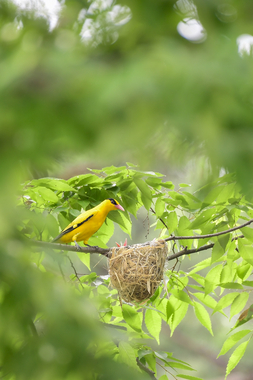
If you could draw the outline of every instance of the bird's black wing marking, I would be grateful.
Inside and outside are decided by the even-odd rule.
[[[74,227],[72,226],[67,229],[63,230],[57,237],[52,240],[52,242],[54,242],[58,241],[61,237],[70,232],[76,229],[86,222],[94,216],[94,214],[91,215],[83,221],[75,225],[77,226]]]

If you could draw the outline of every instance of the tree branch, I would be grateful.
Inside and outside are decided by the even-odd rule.
[[[227,234],[234,231],[242,228],[252,223],[253,221],[253,219],[252,219],[247,222],[239,226],[223,231],[212,234],[201,235],[193,236],[170,236],[170,237],[163,240],[167,241],[176,240],[197,239],[200,239],[209,238],[222,235]]]
[[[183,250],[182,250],[178,252],[167,257],[168,262],[169,261],[177,258],[184,255],[188,255],[194,253],[202,251],[207,250],[213,247],[214,245],[214,243],[212,243],[207,245],[206,245],[199,248],[191,249],[188,250],[186,246]]]
[[[157,380],[155,376],[154,377],[155,372],[154,372],[148,368],[143,364],[141,362],[139,359],[140,358],[136,358],[137,365],[138,365],[140,369],[144,371],[149,375],[152,380]]]
[[[76,246],[71,246],[71,245],[55,243],[40,241],[31,241],[32,246],[37,246],[47,248],[56,249],[54,250],[70,251],[88,253],[96,253],[101,254],[108,257],[110,250],[111,249],[106,249],[95,246],[80,247],[79,251]]]
[[[58,250],[67,251],[81,252],[86,253],[95,253],[103,255],[110,258],[110,249],[106,249],[95,246],[80,247],[80,249],[76,249],[78,247],[65,244],[54,243],[41,241],[33,241],[30,243],[34,246],[36,246]],[[252,223],[253,219],[250,220],[239,226],[223,231],[212,234],[201,235],[193,236],[171,236],[163,240],[167,241],[176,240],[197,239],[201,239],[214,237],[226,234],[241,229],[246,226]],[[176,253],[169,256],[168,259],[169,261],[177,258],[181,256],[198,252],[206,250],[211,248],[215,245],[212,243],[202,247],[188,250],[187,247],[180,251]],[[232,240],[245,237],[242,235],[232,238]],[[144,244],[149,244],[148,242]]]

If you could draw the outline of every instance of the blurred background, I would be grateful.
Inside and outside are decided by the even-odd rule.
[[[138,165],[141,169],[161,172],[176,184],[183,182],[191,184],[193,191],[211,178],[227,172],[236,172],[237,178],[246,193],[251,190],[253,165],[253,78],[252,52],[253,38],[253,2],[249,0],[155,0],[96,0],[92,1],[76,0],[0,0],[0,175],[1,180],[0,199],[0,234],[3,244],[12,238],[18,216],[15,208],[17,189],[22,182],[28,179],[52,176],[67,179],[75,175],[87,173],[88,168],[99,168],[109,165],[121,165],[128,161]],[[233,324],[222,316],[216,316],[214,328],[216,338],[208,337],[203,328],[195,326],[190,314],[171,339],[165,327],[161,348],[178,354],[198,369],[198,375],[206,379],[219,380],[223,378],[227,360],[222,358],[215,359],[221,345],[225,338],[224,325]],[[229,376],[229,380],[252,380],[252,361],[249,353],[234,372]],[[132,238],[134,242],[144,241],[150,223],[145,213],[141,213]],[[125,240],[118,231],[117,240]],[[191,265],[200,258],[196,255],[192,260]],[[149,238],[156,236],[151,228]],[[12,250],[13,244],[4,246]]]

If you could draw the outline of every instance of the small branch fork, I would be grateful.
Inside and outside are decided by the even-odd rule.
[[[110,258],[110,249],[106,249],[95,246],[80,247],[81,249],[79,250],[74,246],[63,244],[54,243],[38,241],[31,241],[32,246],[35,246],[54,249],[56,250],[69,251],[88,253],[94,253],[103,255]],[[197,239],[203,239],[215,237],[227,234],[234,231],[241,229],[253,223],[253,219],[250,220],[236,227],[231,228],[227,230],[211,234],[192,236],[171,236],[165,239],[165,241],[187,240],[192,239],[190,240]],[[210,243],[199,248],[189,249],[186,247],[180,251],[173,254],[168,257],[168,261],[176,259],[181,256],[190,254],[210,249],[214,246],[214,243]],[[240,235],[231,239],[233,240],[244,237],[244,235]]]

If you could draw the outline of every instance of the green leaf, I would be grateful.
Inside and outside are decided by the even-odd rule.
[[[243,286],[241,284],[233,282],[229,282],[227,283],[223,283],[219,284],[219,286],[224,288],[231,289],[243,289]]]
[[[217,357],[218,357],[225,354],[240,340],[248,334],[252,332],[251,330],[242,330],[234,334],[227,338],[225,342],[224,342],[220,352]]]
[[[168,380],[167,374],[166,376],[165,374],[160,377],[159,378],[158,380]]]
[[[234,326],[231,330],[232,330],[242,325],[247,322],[253,318],[253,303],[249,308],[243,311],[236,322]]]
[[[232,281],[234,278],[235,272],[235,268],[233,266],[234,263],[231,263],[231,265],[225,265],[222,270],[220,277],[220,281],[221,283],[225,283],[232,282]]]
[[[138,358],[141,359],[147,355],[152,354],[153,354],[154,359],[155,357],[152,350],[150,349],[141,348],[138,352]]]
[[[126,194],[122,194],[122,196],[123,204],[127,211],[131,213],[136,217],[137,217],[137,211],[141,206],[137,199],[137,189],[136,191],[136,195],[135,192],[131,192]]]
[[[211,322],[210,317],[207,311],[203,305],[195,301],[194,304],[194,310],[195,314],[202,325],[209,331],[211,335],[213,335]]]
[[[165,204],[164,200],[160,197],[159,197],[156,202],[155,207],[155,212],[157,217],[161,217],[163,213],[165,208]]]
[[[131,328],[140,333],[142,332],[142,314],[137,312],[134,308],[129,305],[123,303],[122,308],[123,317],[126,322]]]
[[[249,340],[247,341],[242,343],[238,346],[230,357],[228,363],[226,370],[225,380],[227,377],[230,373],[238,364],[242,358],[246,350]]]
[[[220,264],[218,265],[217,265],[208,272],[205,279],[205,294],[208,294],[212,292],[216,287],[219,282],[221,272],[223,268],[223,266],[224,265]]]
[[[192,304],[192,301],[189,296],[186,292],[180,289],[174,288],[173,289],[172,287],[171,292],[174,296],[176,298],[182,301],[187,303]]]
[[[186,315],[188,308],[189,304],[185,302],[179,301],[180,306],[175,310],[168,322],[170,326],[171,330],[171,336],[172,336],[176,328],[184,318]]]
[[[77,254],[82,263],[90,270],[91,270],[90,267],[90,253],[77,252]]]
[[[218,237],[218,241],[224,252],[225,252],[228,246],[228,243],[230,246],[231,239],[232,239],[230,234],[225,234],[227,235],[220,236]]]
[[[96,237],[98,234],[98,237],[102,240],[104,244],[108,244],[107,243],[112,236],[114,232],[114,224],[108,217],[105,222],[94,236]],[[92,243],[88,243],[91,245],[92,245]],[[98,245],[97,243],[96,245]]]
[[[229,293],[222,297],[217,304],[213,312],[213,315],[216,312],[221,310],[231,305],[234,300],[240,293],[236,292],[232,292],[234,293]]]
[[[158,344],[160,344],[159,336],[161,331],[162,321],[160,314],[156,311],[155,310],[147,309],[145,313],[145,323],[148,330],[151,335],[156,339]]]
[[[159,297],[156,301],[156,309],[160,311],[161,313],[161,318],[165,320],[167,323],[167,315],[166,310],[168,302],[168,300],[164,298],[165,299],[160,300]]]
[[[131,231],[132,225],[130,220],[121,212],[111,212],[108,216],[109,219],[118,224],[119,224],[120,228],[130,236],[131,239]]]
[[[217,301],[209,295],[205,295],[204,293],[194,293],[194,296],[199,299],[202,303],[208,307],[211,307],[209,308],[215,309],[217,305]]]
[[[214,244],[213,250],[212,248],[211,264],[212,264],[220,259],[224,254],[225,253],[223,248],[221,246],[218,241]]]
[[[119,344],[119,361],[128,365],[128,366],[140,371],[138,366],[137,365],[135,351],[131,345],[127,342],[123,341],[120,341]]]
[[[248,239],[252,244],[253,242],[253,229],[249,227],[245,227],[241,229],[242,232],[246,239]]]
[[[204,286],[205,278],[199,274],[195,273],[191,275],[191,277],[202,286]]]
[[[251,274],[253,267],[251,264],[243,262],[245,263],[243,264],[242,264],[236,268],[236,272],[239,278],[243,280],[244,280],[249,277]],[[243,285],[245,285],[245,281],[243,283]]]
[[[167,365],[172,368],[178,368],[190,371],[194,371],[194,369],[189,366],[179,362],[175,362],[169,361]]]
[[[191,223],[190,228],[193,229],[197,229],[201,226],[208,221],[210,221],[210,219],[213,215],[214,214],[214,210],[212,209],[207,209],[209,210],[204,211]]]
[[[146,183],[150,186],[154,188],[158,188],[159,189],[161,188],[162,180],[161,178],[151,177],[150,177],[146,179]]]
[[[137,168],[138,166],[138,165],[130,163],[131,162],[126,162],[127,165],[130,169],[130,167],[133,168],[131,167]]]
[[[56,237],[58,235],[59,231],[59,226],[57,221],[53,215],[52,214],[48,214],[46,218],[47,226],[49,232],[52,237]]]
[[[192,235],[192,231],[188,228],[190,226],[190,222],[188,218],[186,216],[182,216],[179,220],[177,232],[178,236],[188,236]],[[191,245],[191,241],[189,240],[182,240],[180,241],[181,245],[190,247]]]
[[[252,265],[253,265],[253,248],[252,246],[248,246],[244,245],[243,241],[240,241],[243,239],[238,239],[238,245],[240,254],[245,261]]]
[[[98,276],[96,276],[98,275],[94,272],[90,273],[89,275],[85,275],[81,277],[80,276],[80,281],[82,282],[86,282],[91,283],[96,280]]]
[[[58,213],[58,218],[59,224],[62,230],[71,222],[60,213],[59,215]]]
[[[180,182],[179,187],[183,188],[186,187],[190,187],[191,185],[183,183],[181,183]]]
[[[242,285],[250,287],[253,287],[253,281],[244,281],[243,280]]]
[[[166,219],[166,223],[168,227],[169,232],[172,233],[177,229],[178,225],[178,220],[177,215],[175,211],[172,212],[171,211]]]
[[[239,254],[236,250],[236,241],[234,241],[236,240],[232,241],[229,247],[227,255],[227,258],[233,261],[237,259],[240,255]]]
[[[96,175],[92,174],[87,174],[83,175],[79,175],[69,179],[68,182],[70,185],[77,186],[82,186],[88,184],[101,183],[101,179]]]
[[[126,168],[126,166],[114,167],[116,166],[112,165],[111,166],[103,168],[102,167],[103,172],[105,172],[108,176],[115,173],[119,175],[122,173],[118,173],[124,171]]]
[[[249,293],[247,292],[243,292],[237,296],[234,300],[231,306],[230,313],[230,319],[235,315],[241,312],[241,311],[245,306],[247,302],[249,297]]]
[[[42,198],[46,201],[49,201],[53,203],[57,203],[58,202],[58,198],[56,194],[50,189],[45,187],[41,187],[39,186],[37,187],[36,188],[36,192],[40,194]]]
[[[151,206],[152,200],[152,194],[150,189],[146,182],[138,178],[133,178],[134,181],[136,185],[139,189],[141,193],[141,198],[144,205],[147,210],[149,210]]]
[[[38,180],[34,180],[32,183],[32,184],[37,186],[40,185],[44,186],[53,190],[60,191],[72,191],[76,192],[77,190],[71,186],[65,181],[60,179],[55,178],[51,178],[47,177],[48,178],[42,178]]]
[[[174,188],[174,184],[170,181],[166,181],[168,182],[162,182],[162,186],[165,188],[167,188],[173,190]]]
[[[219,203],[227,203],[229,198],[232,198],[234,194],[235,183],[230,183],[232,184],[226,184],[226,186],[223,186],[217,197],[216,202]]]
[[[166,306],[166,310],[167,322],[171,316],[174,312],[174,308],[172,304],[171,304],[169,300],[168,301]]]
[[[156,373],[156,358],[153,352],[151,350],[151,353],[146,355],[145,354],[145,359],[148,365],[152,371]]]

